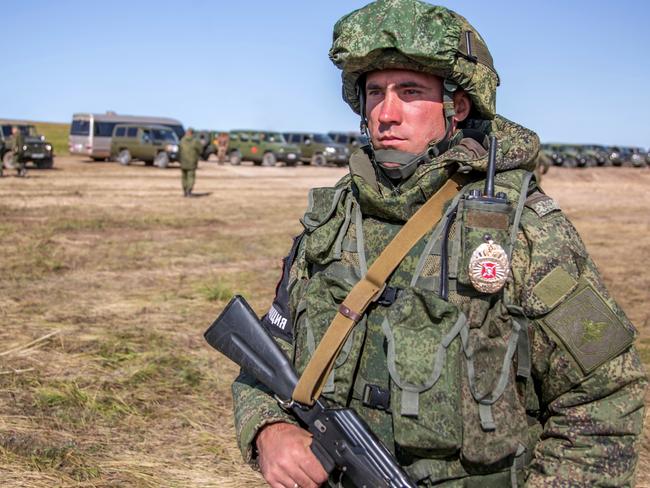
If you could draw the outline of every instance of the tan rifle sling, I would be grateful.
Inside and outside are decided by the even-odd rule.
[[[465,176],[457,173],[443,185],[443,187],[424,203],[406,223],[369,268],[365,276],[354,286],[340,306],[336,314],[301,376],[293,392],[293,400],[311,406],[320,395],[338,355],[354,325],[360,321],[367,307],[380,296],[384,289],[386,281],[412,248],[440,219],[443,213],[444,205],[458,193],[466,180]]]

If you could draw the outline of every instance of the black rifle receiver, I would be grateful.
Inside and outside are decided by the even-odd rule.
[[[235,296],[203,336],[211,346],[239,365],[242,369],[262,383],[274,393],[280,405],[295,416],[313,436],[311,450],[329,474],[335,469],[345,474],[357,487],[370,488],[416,488],[415,484],[411,481],[390,452],[372,432],[369,427],[351,408],[329,407],[322,397],[311,407],[290,400],[298,378],[295,370],[275,341],[261,324],[257,316],[242,296]]]

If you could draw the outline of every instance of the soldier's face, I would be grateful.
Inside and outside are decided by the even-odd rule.
[[[365,88],[366,94],[366,113],[371,138],[375,149],[392,149],[414,153],[420,153],[424,151],[431,140],[443,138],[445,131],[442,94],[442,80],[434,75],[406,70],[395,69],[372,72],[367,75]]]

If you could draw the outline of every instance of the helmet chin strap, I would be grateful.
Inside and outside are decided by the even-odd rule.
[[[360,113],[361,117],[360,130],[367,137],[369,148],[369,155],[378,179],[389,185],[394,191],[398,192],[398,186],[404,181],[411,177],[420,165],[428,163],[433,159],[448,150],[452,141],[453,118],[455,114],[453,95],[458,87],[455,82],[445,79],[443,83],[443,109],[445,121],[445,133],[441,139],[430,142],[422,153],[417,154],[396,150],[375,149],[370,135],[366,113],[365,90],[361,87],[365,86],[365,79],[361,78],[357,86],[357,93],[360,104]]]

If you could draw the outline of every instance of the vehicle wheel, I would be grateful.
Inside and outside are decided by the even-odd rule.
[[[169,164],[169,156],[167,152],[159,152],[156,156],[153,162],[154,165],[160,168],[166,168]]]
[[[132,159],[131,154],[128,149],[122,149],[118,154],[116,158],[116,159],[120,164],[125,165],[129,165]]]
[[[2,157],[2,161],[3,167],[9,169],[13,168],[13,152],[11,151],[6,151]]]
[[[236,166],[241,164],[242,158],[241,154],[238,150],[234,150],[236,151],[231,152],[229,157],[230,163],[231,165],[235,165]]]
[[[44,159],[36,162],[36,167],[39,169],[51,169],[53,166],[53,159],[51,158],[47,158],[49,159]]]
[[[262,164],[264,166],[275,166],[275,165],[277,161],[275,155],[272,153],[268,152],[263,155]]]
[[[321,154],[314,154],[311,158],[310,164],[314,166],[323,166],[327,164],[327,161],[325,157]]]

